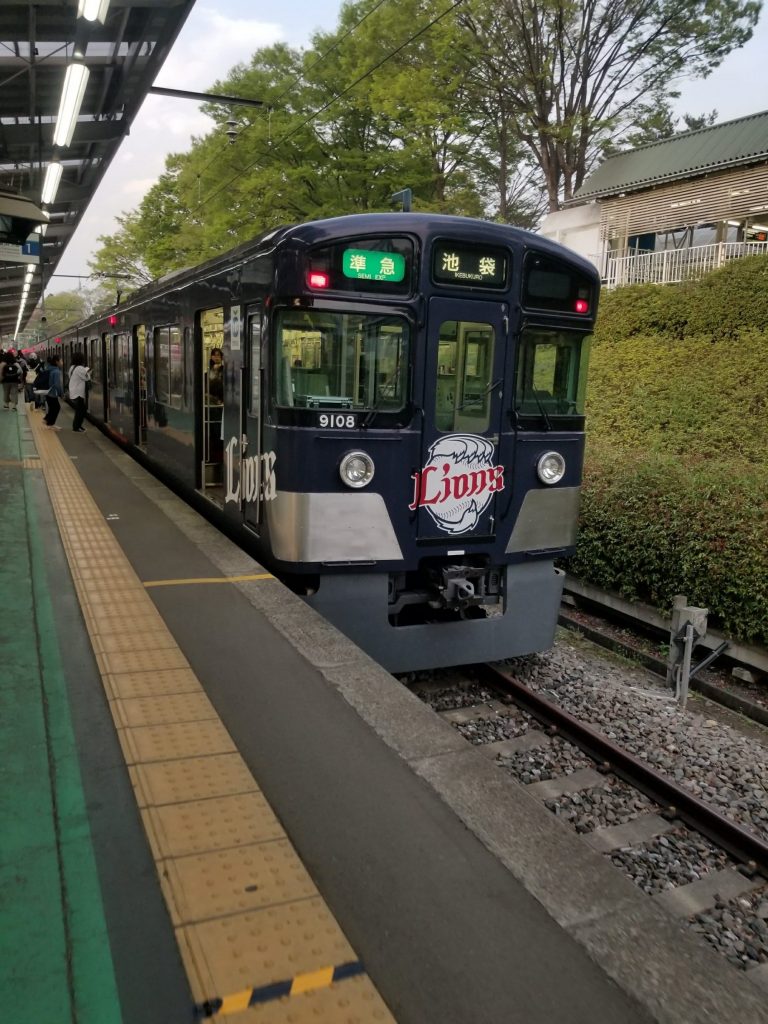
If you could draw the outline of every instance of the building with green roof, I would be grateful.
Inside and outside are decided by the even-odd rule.
[[[733,258],[756,253],[768,254],[768,110],[714,126],[685,132],[606,159],[584,182],[569,205],[544,219],[541,233],[575,249],[595,262],[608,285],[653,281],[665,283],[697,276]]]

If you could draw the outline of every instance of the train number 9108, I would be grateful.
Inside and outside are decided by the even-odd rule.
[[[321,413],[318,418],[318,425],[322,428],[335,428],[354,429],[357,425],[357,417],[353,414],[335,414]]]

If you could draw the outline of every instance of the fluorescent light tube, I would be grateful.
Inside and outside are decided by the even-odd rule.
[[[84,64],[73,63],[67,68],[58,115],[53,137],[53,145],[65,147],[69,145],[73,135],[83,98],[89,75],[89,70]]]
[[[59,162],[51,162],[48,166],[43,186],[41,198],[41,203],[52,203],[57,192],[63,169]]]
[[[104,22],[109,5],[110,0],[79,0],[78,11],[78,17],[82,17],[90,21],[95,21]]]

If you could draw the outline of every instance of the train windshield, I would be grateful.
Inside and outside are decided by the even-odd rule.
[[[383,411],[399,411],[406,405],[410,326],[404,318],[396,316],[305,310],[283,310],[278,313],[276,331],[276,397],[278,405],[309,408],[377,409]]]
[[[584,411],[589,343],[589,336],[581,332],[528,326],[523,330],[519,347],[515,399],[515,408],[519,415],[544,417],[584,415]]]

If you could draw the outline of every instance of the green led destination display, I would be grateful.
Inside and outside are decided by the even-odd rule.
[[[476,287],[501,288],[505,285],[507,273],[507,255],[505,250],[487,247],[478,248],[454,245],[449,242],[436,243],[433,253],[433,269],[434,279],[440,283]]]
[[[393,282],[401,282],[405,275],[406,261],[404,256],[398,253],[369,250],[347,249],[343,251],[343,260],[342,267],[344,276],[351,279]]]

